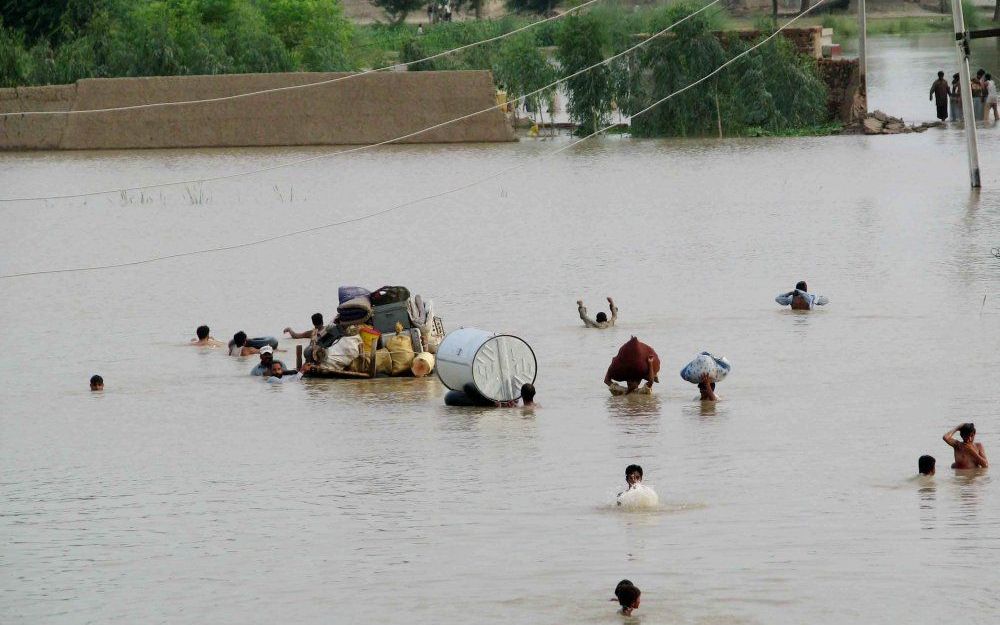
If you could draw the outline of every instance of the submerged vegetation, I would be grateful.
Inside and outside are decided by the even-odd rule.
[[[420,35],[410,24],[355,25],[345,18],[337,0],[63,0],[59,2],[0,0],[38,10],[3,13],[6,23],[0,24],[0,86],[70,83],[88,77],[206,74],[253,72],[355,70],[412,61],[509,32],[536,18],[510,16],[500,19],[435,24]],[[701,135],[769,135],[822,132],[827,128],[826,91],[812,60],[796,53],[780,36],[707,81],[634,119],[631,131],[636,136]],[[694,10],[694,4],[631,10],[612,3],[536,27],[515,36],[410,66],[411,70],[491,69],[498,87],[505,89],[510,99],[525,98],[528,110],[544,115],[551,110],[555,90],[548,85],[628,48]],[[615,110],[627,116],[637,114],[670,93],[697,80],[753,44],[717,35],[726,28],[726,15],[719,10],[702,13],[632,53],[567,80],[567,110],[583,135],[608,125]]]

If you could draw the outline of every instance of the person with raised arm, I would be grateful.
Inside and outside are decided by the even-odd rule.
[[[944,442],[953,448],[955,461],[952,465],[952,469],[964,469],[989,468],[989,463],[983,445],[975,442],[976,430],[972,422],[960,424],[946,433],[943,437]],[[954,437],[956,432],[960,434],[962,440],[958,441]]]
[[[829,301],[825,296],[817,295],[808,292],[807,282],[803,281],[799,281],[796,285],[794,290],[778,295],[774,300],[779,304],[783,306],[789,306],[794,310],[811,310],[818,306],[826,305]]]
[[[611,314],[610,320],[604,312],[597,313],[596,318],[592,320],[587,314],[587,310],[583,303],[582,299],[577,301],[579,315],[586,327],[600,329],[605,329],[614,326],[617,320],[618,309],[611,297],[607,297]]]

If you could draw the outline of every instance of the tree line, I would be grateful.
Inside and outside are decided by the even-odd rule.
[[[0,86],[67,84],[82,78],[101,77],[309,71],[346,71],[419,60],[433,54],[509,32],[525,24],[529,18],[509,16],[500,19],[442,23],[420,32],[406,24],[355,25],[345,18],[338,0],[156,0],[144,2],[121,0],[0,0]],[[727,135],[783,133],[816,127],[826,121],[826,90],[811,59],[798,54],[780,37],[712,79],[632,121],[631,134],[645,136],[717,134],[720,130]],[[410,70],[490,69],[498,87],[505,89],[513,100],[525,96],[528,110],[543,114],[551,109],[556,90],[545,86],[625,49],[695,10],[695,5],[680,4],[635,12],[612,4],[544,24],[514,36],[430,61],[411,65]],[[628,116],[716,68],[750,44],[719,36],[725,14],[708,10],[634,52],[566,81],[567,110],[583,134],[607,124],[616,110]]]

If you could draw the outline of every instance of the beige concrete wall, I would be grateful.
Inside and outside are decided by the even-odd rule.
[[[495,105],[495,88],[489,71],[458,71],[454,72],[381,72],[325,85],[209,103],[72,115],[42,116],[13,116],[0,119],[0,150],[205,147],[368,144],[387,140]],[[0,112],[47,110],[81,110],[160,102],[202,99],[320,81],[346,75],[335,73],[283,73],[265,74],[98,79],[83,79],[72,85],[0,89]],[[406,139],[405,143],[476,142],[514,141],[514,131],[502,112],[495,110]]]

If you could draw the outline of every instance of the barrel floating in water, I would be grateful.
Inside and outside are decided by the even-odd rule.
[[[447,334],[439,347],[436,356],[436,371],[441,382],[451,390],[462,391],[466,384],[471,383],[483,397],[496,402],[507,402],[519,399],[521,387],[524,383],[534,383],[538,363],[530,346],[520,338],[512,335],[497,334],[474,328],[463,328]]]

